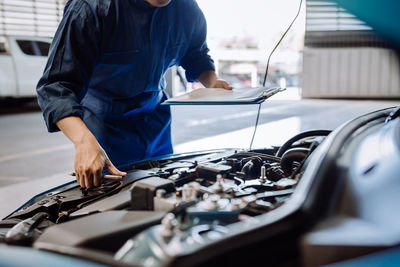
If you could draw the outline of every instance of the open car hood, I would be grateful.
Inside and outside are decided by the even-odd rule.
[[[93,263],[117,266],[193,266],[215,264],[223,265],[256,263],[268,256],[269,264],[275,265],[304,262],[307,266],[321,265],[351,258],[395,246],[400,242],[400,228],[391,222],[397,221],[400,215],[396,208],[399,184],[397,177],[400,155],[399,149],[400,119],[395,117],[385,123],[392,109],[387,109],[362,116],[340,127],[333,132],[320,130],[302,133],[289,140],[280,147],[251,150],[222,149],[174,155],[140,162],[125,168],[128,174],[122,181],[104,180],[102,186],[93,190],[83,190],[75,183],[68,184],[36,197],[0,223],[1,242],[9,249],[23,246],[71,257]],[[348,240],[349,232],[355,235],[352,243]],[[385,242],[375,237],[386,234]],[[323,238],[329,234],[335,238]]]

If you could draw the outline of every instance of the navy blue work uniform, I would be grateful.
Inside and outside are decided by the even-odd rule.
[[[203,71],[214,70],[213,60],[209,57],[206,41],[206,25],[204,17],[195,0],[173,0],[165,7],[155,8],[142,0],[70,0],[65,7],[64,14],[51,46],[47,65],[37,88],[38,98],[49,132],[59,131],[55,122],[67,116],[80,116],[116,166],[126,165],[141,159],[172,153],[171,134],[171,119],[169,107],[160,105],[167,97],[163,89],[165,85],[164,74],[169,67],[180,64],[185,70],[188,81],[195,81]]]

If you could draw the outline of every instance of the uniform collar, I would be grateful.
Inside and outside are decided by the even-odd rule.
[[[154,7],[147,2],[143,0],[133,0],[134,3],[137,7],[145,9],[154,9],[157,7]]]

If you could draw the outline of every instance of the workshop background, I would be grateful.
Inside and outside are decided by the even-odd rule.
[[[259,124],[253,147],[266,147],[280,144],[301,131],[313,129],[332,129],[357,116],[377,109],[400,105],[400,78],[399,57],[390,44],[375,34],[372,28],[333,2],[327,1],[305,0],[299,17],[271,58],[267,86],[280,86],[288,89],[269,99],[262,105]],[[48,134],[35,98],[35,87],[44,67],[51,39],[62,16],[65,0],[0,0],[0,195],[5,196],[16,189],[39,191],[72,179],[67,174],[73,169],[74,147],[62,133]],[[262,84],[268,56],[296,14],[300,1],[296,0],[217,0],[196,0],[206,16],[208,27],[208,44],[220,77],[228,81],[235,87],[254,87]],[[225,147],[249,148],[257,113],[257,105],[240,106],[172,106],[173,120],[172,133],[175,152],[194,151]],[[186,83],[183,68],[173,68],[166,75],[169,95],[175,96],[202,86],[198,83]]]

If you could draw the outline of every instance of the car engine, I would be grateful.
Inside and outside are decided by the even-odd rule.
[[[176,258],[196,252],[219,240],[224,240],[236,233],[235,228],[244,229],[257,221],[260,215],[272,213],[287,203],[301,178],[303,168],[313,151],[331,131],[309,131],[298,135],[289,140],[283,146],[256,150],[243,150],[227,149],[181,154],[163,158],[144,161],[124,168],[129,174],[121,180],[103,179],[101,186],[93,189],[82,189],[75,181],[36,197],[10,216],[0,222],[0,242],[10,245],[25,246],[91,259],[115,265],[121,264],[155,266],[172,264]]]

